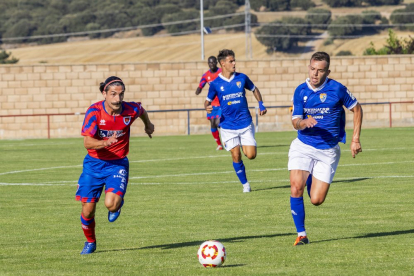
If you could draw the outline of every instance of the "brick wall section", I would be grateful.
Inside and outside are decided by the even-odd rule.
[[[202,108],[208,86],[198,97],[194,94],[201,76],[208,68],[206,62],[184,62],[178,63],[93,64],[83,65],[36,65],[30,66],[8,65],[0,66],[0,115],[22,115],[76,113],[83,113],[93,103],[102,99],[98,86],[107,76],[116,75],[123,79],[127,87],[125,100],[140,101],[147,110],[187,109]],[[414,55],[404,56],[352,57],[333,57],[331,63],[331,77],[346,85],[361,103],[397,101],[414,101]],[[258,60],[237,62],[237,70],[248,75],[261,91],[266,106],[289,105],[295,88],[307,78],[308,59],[279,59],[262,61]],[[48,120],[44,115],[33,117],[0,117],[0,139],[31,138],[46,138]],[[157,135],[180,135],[187,134],[187,112],[171,112],[167,113],[149,113],[155,125]],[[50,134],[51,138],[79,137],[84,115],[50,116]],[[271,131],[292,130],[288,108],[282,109],[270,109],[266,116],[260,117],[259,131]],[[364,110],[364,127],[389,127],[389,105],[365,105]],[[414,104],[397,104],[392,106],[393,114],[393,126],[412,126],[414,122]],[[203,111],[191,111],[190,116],[191,134],[208,133],[210,127]],[[142,122],[138,122],[132,129],[132,135],[144,135]],[[249,91],[248,101],[251,106],[257,106],[257,102]],[[352,116],[348,116],[348,126],[352,127]]]

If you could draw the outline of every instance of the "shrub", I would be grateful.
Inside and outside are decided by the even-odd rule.
[[[351,56],[353,55],[351,51],[343,50],[341,51],[340,51],[335,55],[338,56]]]
[[[370,44],[371,46],[365,50],[363,54],[366,55],[386,55],[399,54],[397,55],[404,54],[414,54],[414,38],[410,37],[409,39],[403,39],[405,40],[398,39],[395,33],[390,29],[389,30],[389,36],[384,47],[376,51],[372,42]]]
[[[306,25],[307,21],[302,18],[289,17],[291,18],[283,18],[282,21],[275,21],[271,23],[281,24],[281,26],[273,26],[269,25],[259,28],[255,33],[256,37],[261,43],[267,47],[268,52],[272,52],[276,50],[281,51],[287,51],[292,47],[297,45],[300,38],[294,36],[297,35],[306,35],[310,34],[311,30],[310,25]],[[290,24],[302,24],[306,26],[289,26],[283,25],[283,23]]]
[[[0,53],[0,64],[13,64],[18,62],[20,60],[15,58],[14,57],[10,58],[11,54],[12,53],[8,53],[4,50],[3,49]]]
[[[311,8],[313,9],[309,9],[305,17],[305,19],[311,23],[312,25],[316,24],[317,25],[326,25],[330,23],[332,14],[330,10],[317,8]],[[327,26],[317,26],[314,28],[321,29],[327,29]]]
[[[304,9],[302,10],[307,10],[313,7],[315,7],[315,3],[310,0],[291,0],[290,3],[291,8],[295,8],[296,7]]]
[[[409,24],[414,23],[414,16],[411,15],[413,14],[400,14],[409,12],[410,13],[414,12],[414,3],[411,4],[408,4],[405,9],[397,9],[393,11],[390,17],[391,22],[395,24]],[[400,26],[399,29],[404,30],[409,30],[414,31],[414,26]]]
[[[323,0],[323,2],[324,2],[331,7],[348,7],[361,6],[362,2],[362,0]]]

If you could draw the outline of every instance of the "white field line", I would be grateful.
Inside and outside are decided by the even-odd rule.
[[[137,183],[131,182],[127,185],[186,185],[209,184],[220,184],[241,183],[238,181],[218,181],[214,182],[210,181],[204,182],[170,182],[166,183],[158,182],[147,182]],[[0,182],[0,186],[71,186],[76,185],[77,181],[63,181],[59,182],[35,183],[6,183]],[[366,179],[376,179],[399,178],[414,178],[414,175],[410,175],[404,176],[395,175],[393,176],[369,176],[353,177],[339,178],[335,178],[334,181],[343,180],[351,180],[363,178]],[[289,179],[281,179],[259,180],[254,180],[248,182],[252,183],[278,182],[284,182],[289,183]]]
[[[41,171],[46,170],[61,169],[77,167],[82,167],[82,165],[74,165],[72,166],[64,166],[54,167],[42,168],[26,170],[12,171],[1,173],[0,174],[0,175],[13,174],[26,172]]]
[[[212,156],[202,156],[188,157],[174,158],[156,159],[142,160],[138,160],[130,161],[130,163],[135,163],[158,162],[172,161],[183,160],[195,159],[216,158],[230,158],[230,155],[214,155]],[[12,171],[0,173],[0,175],[2,175],[20,173],[36,171],[48,170],[79,167],[83,166],[81,165],[74,165],[72,166],[66,166],[54,167],[42,168],[26,170]],[[258,153],[258,155],[282,155],[280,154],[286,155],[289,153],[285,152],[270,152],[272,153],[266,152],[268,153]],[[387,150],[412,150],[412,148],[387,148]],[[385,150],[381,148],[382,149],[365,149],[365,151],[368,151]],[[361,164],[351,164],[353,165],[348,165],[351,166],[357,166]],[[345,151],[351,151],[349,150],[342,150]],[[384,164],[382,163],[376,163],[379,164]],[[410,162],[412,161],[408,161],[406,162]],[[391,164],[395,162],[390,163]]]

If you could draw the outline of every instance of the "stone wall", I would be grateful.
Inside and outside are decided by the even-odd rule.
[[[126,85],[125,101],[140,101],[148,111],[163,110],[192,109],[202,108],[207,91],[207,86],[199,96],[194,95],[200,78],[208,68],[206,62],[184,62],[182,63],[147,63],[67,65],[48,65],[42,64],[30,66],[8,65],[0,66],[0,116],[8,115],[71,114],[68,115],[0,117],[0,139],[48,138],[48,124],[50,124],[50,138],[79,137],[84,113],[91,104],[103,98],[97,86],[109,76],[116,75],[123,79]],[[356,57],[333,57],[331,63],[331,77],[346,85],[361,103],[401,102],[414,100],[414,56],[398,56]],[[289,106],[294,90],[307,76],[308,59],[278,59],[276,60],[258,60],[237,62],[237,71],[247,74],[260,90],[266,106]],[[156,127],[156,135],[187,135],[187,111],[180,112],[162,112],[150,113],[151,118]],[[259,131],[273,131],[292,130],[288,107],[282,108],[270,108],[267,115],[259,118]],[[364,127],[388,127],[390,106],[385,103],[375,105],[364,105]],[[392,104],[393,126],[412,126],[414,122],[414,103]],[[190,134],[208,133],[210,128],[204,111],[190,111]],[[132,135],[144,135],[142,122],[138,122],[132,129]],[[257,102],[249,91],[248,101],[251,107],[257,106]],[[348,126],[352,127],[352,116],[348,116]]]

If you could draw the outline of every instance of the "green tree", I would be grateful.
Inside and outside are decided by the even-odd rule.
[[[0,53],[0,64],[14,64],[18,62],[20,60],[13,57],[10,58],[11,54],[12,53],[8,53],[4,50],[3,49]]]
[[[348,16],[343,16],[338,18],[331,22],[331,23],[328,27],[328,33],[332,36],[338,36],[355,35],[361,33],[363,28],[359,25],[363,23],[363,19],[361,16],[357,15],[346,15]]]
[[[162,20],[162,23],[166,23],[170,22],[188,20],[198,18],[198,14],[193,10],[191,11],[181,11],[177,13],[165,15]],[[187,23],[183,23],[171,25],[164,25],[165,29],[167,29],[169,33],[174,34],[172,33],[177,33],[189,31],[196,30],[198,24],[195,22],[191,22]]]
[[[328,25],[330,23],[332,14],[330,10],[318,8],[312,8],[307,11],[305,18],[308,21],[313,25],[320,25],[315,27],[315,28],[320,29],[327,29],[327,23]],[[326,26],[322,26],[322,25],[326,25]]]
[[[300,36],[310,35],[311,31],[311,27],[305,19],[301,18],[293,17],[283,18],[282,21],[277,21],[271,22],[278,25],[274,26],[270,25],[264,26],[255,31],[255,35],[259,42],[266,46],[269,52],[276,51],[287,51],[294,46],[297,46],[299,41],[301,40]],[[296,25],[300,26],[289,26],[289,24]]]
[[[376,50],[372,42],[370,44],[371,46],[365,50],[363,54],[366,55],[391,55],[395,54],[399,55],[404,54],[414,54],[414,38],[410,36],[409,35],[409,39],[399,39],[396,35],[393,30],[389,29],[389,35],[383,48]]]
[[[331,7],[348,7],[361,6],[362,2],[362,0],[323,0],[323,2],[324,2]]]
[[[414,3],[412,3],[407,5],[405,9],[397,9],[393,11],[390,17],[391,22],[395,24],[413,24],[410,26],[403,26],[397,27],[401,30],[407,30],[414,31],[414,16],[410,13],[414,13]]]
[[[315,3],[310,0],[291,0],[290,3],[291,8],[300,8],[304,10],[307,10],[313,7],[315,7]]]

